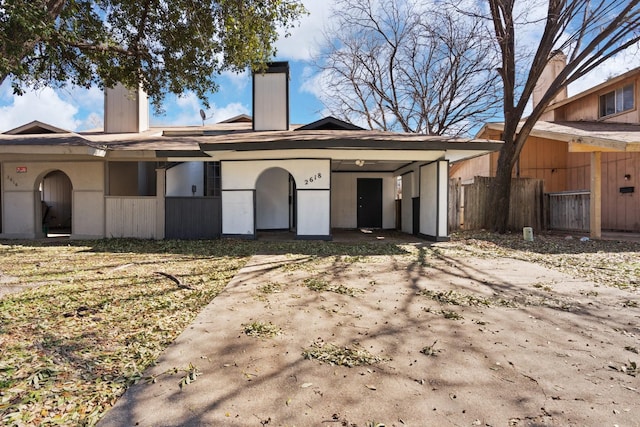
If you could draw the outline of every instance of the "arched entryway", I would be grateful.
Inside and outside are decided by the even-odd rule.
[[[59,170],[48,172],[39,183],[39,189],[41,197],[41,202],[40,207],[41,211],[39,217],[42,221],[42,230],[45,236],[49,237],[71,235],[72,231],[72,183],[68,176],[63,172]]]
[[[256,180],[256,199],[255,203],[256,209],[255,215],[256,221],[256,231],[295,231],[296,227],[296,187],[295,180],[287,170],[277,167],[264,170]]]

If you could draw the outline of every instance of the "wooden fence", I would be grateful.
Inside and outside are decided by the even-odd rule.
[[[574,191],[572,192],[547,193],[546,197],[547,215],[547,227],[550,229],[572,231],[590,231],[590,191]]]
[[[105,198],[106,204],[106,224],[105,231],[106,237],[117,237],[140,238],[149,239],[156,238],[157,208],[157,201],[156,197],[114,197],[110,196]]]
[[[508,229],[518,231],[525,227],[532,227],[536,230],[542,230],[544,223],[544,209],[543,180],[528,178],[512,178]],[[475,177],[473,183],[464,185],[462,193],[465,200],[457,202],[459,206],[464,206],[464,212],[463,216],[464,230],[487,228],[486,213],[497,207],[489,206],[490,184],[494,178],[486,177]],[[453,199],[450,199],[450,205],[454,203]]]
[[[455,231],[460,229],[462,222],[464,213],[463,212],[463,190],[460,179],[454,179],[449,179],[449,192],[448,217],[449,231]]]

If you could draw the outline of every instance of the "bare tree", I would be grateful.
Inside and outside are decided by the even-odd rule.
[[[494,45],[486,36],[486,20],[465,16],[441,4],[426,6],[417,1],[383,0],[337,0],[334,10],[333,26],[325,31],[325,42],[320,55],[315,61],[322,77],[322,98],[326,108],[335,116],[372,129],[377,129],[443,135],[458,135],[467,133],[479,124],[496,115],[499,103],[499,77],[495,72],[499,59]]]
[[[507,228],[512,171],[525,143],[535,124],[558,93],[569,84],[582,77],[618,53],[638,43],[640,39],[640,0],[549,0],[545,16],[540,23],[542,27],[535,52],[524,70],[519,70],[520,63],[516,59],[516,28],[520,23],[515,0],[488,0],[490,15],[493,25],[495,38],[501,54],[501,66],[498,70],[503,83],[504,112],[504,144],[499,155],[497,170],[491,193],[491,202],[487,220],[490,227],[499,232],[505,232]],[[523,118],[526,106],[545,67],[557,51],[564,51],[569,58],[566,66],[551,83],[528,117]],[[520,85],[516,80],[519,74],[525,76]]]

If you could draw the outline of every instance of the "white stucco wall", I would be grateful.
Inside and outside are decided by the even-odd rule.
[[[253,208],[254,190],[247,190],[245,191],[222,191],[222,233],[228,235],[253,235],[254,231],[254,215]]]
[[[170,168],[166,172],[166,197],[178,197],[203,196],[204,186],[204,162],[185,162]],[[196,185],[196,190],[195,195],[192,191],[192,185]]]
[[[41,210],[39,194],[37,187],[42,178],[49,172],[59,170],[65,173],[71,181],[73,194],[72,211],[72,238],[104,238],[104,162],[98,162],[5,162],[2,179],[3,198],[2,196],[3,220],[2,237],[9,238],[33,238],[42,236],[41,221]],[[26,167],[26,172],[19,173],[17,167],[23,171]]]
[[[265,230],[268,229],[289,229],[289,174],[286,170],[279,168],[272,168],[266,170],[259,176],[256,187],[256,228]]]
[[[329,236],[331,227],[330,220],[330,211],[328,208],[330,201],[330,190],[316,190],[306,191],[302,190],[297,192],[297,207],[298,211],[297,236]]]
[[[304,189],[330,189],[330,159],[291,159],[289,160],[263,160],[241,161],[221,161],[222,190],[250,189],[254,189],[257,179],[263,171],[272,168],[281,168],[287,170],[294,178],[297,188]]]
[[[382,226],[386,229],[391,229],[395,228],[395,192],[396,178],[390,173],[333,173],[331,178],[332,182],[331,203],[331,226],[337,228],[357,228],[357,178],[383,178],[382,213]]]
[[[448,187],[448,162],[444,161],[439,161],[421,167],[420,174],[420,233],[431,237],[442,238],[448,236],[447,217]]]
[[[412,200],[414,192],[413,179],[415,172],[411,172],[402,176],[402,183],[401,220],[402,231],[409,234],[413,233],[413,202]]]
[[[449,179],[448,173],[449,169],[449,161],[440,161],[438,170],[439,180],[439,187],[440,189],[438,197],[438,207],[439,211],[438,220],[438,237],[449,237],[448,222],[448,213],[449,185],[448,187]]]
[[[281,160],[221,161],[222,191],[223,195],[222,202],[222,234],[233,235],[239,234],[254,235],[254,204],[253,193],[256,189],[257,180],[264,171],[275,168],[280,168],[292,175],[295,181],[298,194],[308,190],[329,190],[331,185],[330,164],[330,159],[289,159]],[[301,231],[300,223],[310,224],[302,215],[313,215],[318,218],[330,217],[330,201],[320,198],[320,202],[312,200],[303,196],[297,200],[298,212],[298,235]],[[315,236],[324,235],[327,226],[322,222],[315,227],[305,228],[304,233]],[[288,228],[288,224],[281,228]]]

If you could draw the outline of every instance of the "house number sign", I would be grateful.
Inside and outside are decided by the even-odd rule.
[[[16,169],[16,173],[27,173],[27,167],[25,166],[17,166]]]
[[[312,183],[321,179],[322,178],[322,174],[319,172],[309,177],[304,180],[304,185],[308,185]]]

